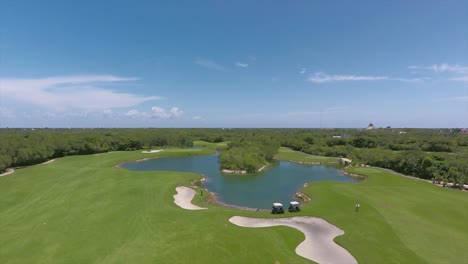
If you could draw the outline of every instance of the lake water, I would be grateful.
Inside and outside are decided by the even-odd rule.
[[[287,162],[276,162],[264,171],[258,174],[248,174],[244,175],[224,174],[219,171],[218,155],[210,155],[206,156],[201,156],[178,158],[160,158],[143,161],[126,163],[121,165],[122,168],[137,171],[172,171],[193,172],[205,175],[206,180],[204,187],[218,195],[218,199],[227,204],[245,207],[255,208],[270,209],[273,202],[281,202],[287,208],[289,201],[294,200],[294,194],[302,188],[304,183],[328,180],[346,182],[353,182],[357,180],[346,176],[338,170],[331,167],[315,165],[311,166]]]

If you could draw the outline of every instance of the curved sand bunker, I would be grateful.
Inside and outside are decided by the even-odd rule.
[[[146,154],[157,153],[163,151],[162,149],[159,149],[157,150],[143,151],[141,152]]]
[[[9,175],[14,173],[15,171],[15,169],[13,168],[7,168],[5,172],[0,174],[0,177]],[[44,165],[49,164],[55,161],[55,159],[50,160],[36,165]]]
[[[0,174],[0,177],[9,175],[15,172],[15,170],[11,168],[8,168],[4,173]]]
[[[51,159],[51,160],[44,162],[38,165],[44,165],[49,164],[55,161],[55,159]]]
[[[200,207],[191,203],[191,201],[195,195],[196,191],[192,189],[187,187],[182,186],[180,187],[176,187],[176,191],[178,192],[174,197],[174,203],[180,207],[184,209],[191,210],[203,210],[208,208],[206,208]]]
[[[287,218],[268,219],[248,218],[249,217],[234,216],[229,219],[230,222],[236,225],[244,227],[252,227],[257,228],[261,227],[284,226],[288,226],[296,229],[304,233],[306,239],[298,245],[296,249],[296,253],[303,257],[319,263],[353,264],[357,263],[356,259],[345,249],[332,241],[336,236],[343,235],[344,231],[320,218],[304,216]]]

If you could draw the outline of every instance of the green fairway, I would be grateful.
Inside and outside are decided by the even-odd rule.
[[[173,172],[135,172],[113,167],[120,162],[153,157],[211,154],[214,150],[166,149],[161,153],[143,154],[139,151],[131,152],[114,152],[104,154],[61,158],[52,163],[21,169],[10,175],[0,178],[0,263],[275,263],[311,263],[295,254],[295,248],[304,238],[303,234],[291,228],[282,227],[251,229],[234,226],[227,221],[230,217],[236,215],[255,217],[286,217],[292,215],[273,216],[266,212],[246,212],[205,204],[197,191],[195,202],[210,208],[202,211],[187,211],[176,206],[172,201],[176,186],[180,184],[190,186],[190,180],[200,178],[197,174]],[[308,215],[319,216],[343,229],[346,234],[335,239],[352,253],[360,263],[467,263],[468,253],[465,249],[468,242],[468,232],[466,222],[468,218],[468,193],[445,189],[420,181],[404,178],[373,168],[353,168],[351,172],[368,175],[368,181],[352,184],[329,182],[313,183],[303,191],[313,199],[301,212],[293,215]],[[354,204],[358,199],[362,206],[358,213],[354,212]]]
[[[207,149],[223,150],[227,149],[228,145],[229,142],[224,142],[214,143],[203,141],[194,141],[194,146],[198,147],[209,148]]]
[[[328,157],[312,155],[290,149],[291,148],[280,147],[280,148],[276,156],[276,159],[280,160],[297,162],[308,163],[337,163],[339,158],[335,157]]]
[[[366,181],[355,184],[347,184],[331,182],[321,182],[312,184],[302,192],[312,197],[312,206],[304,207],[304,213],[319,216],[345,229],[346,235],[335,240],[353,253],[360,263],[468,263],[468,251],[466,247],[468,243],[468,194],[457,190],[445,189],[420,180],[401,177],[376,168],[366,168],[357,167],[348,169],[350,172],[369,176]],[[359,212],[355,212],[355,204],[358,200],[361,206]]]
[[[18,170],[14,174],[0,178],[0,263],[272,263],[277,260],[281,263],[310,263],[295,254],[294,249],[303,238],[301,233],[286,227],[253,230],[232,225],[227,220],[234,215],[260,215],[264,217],[269,213],[241,212],[216,206],[204,211],[187,211],[176,206],[172,201],[176,185],[190,185],[190,180],[202,177],[197,174],[169,172],[134,172],[112,167],[121,161],[160,156],[177,156],[195,153],[208,154],[213,151],[201,150],[174,150],[151,154],[143,154],[139,152],[115,152],[104,154],[61,158],[52,163]]]

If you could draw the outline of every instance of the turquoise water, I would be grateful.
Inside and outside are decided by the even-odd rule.
[[[161,158],[135,162],[125,163],[121,167],[131,170],[138,171],[174,171],[193,172],[205,175],[206,181],[204,185],[209,191],[217,194],[219,200],[228,204],[245,207],[255,208],[270,209],[272,202],[281,202],[285,206],[289,205],[289,201],[294,200],[294,194],[302,188],[304,183],[328,180],[346,182],[354,182],[355,180],[342,174],[339,170],[325,166],[311,166],[287,162],[275,162],[273,166],[269,167],[263,172],[258,174],[236,175],[221,173],[219,169],[218,155],[210,155],[206,156],[201,156],[178,158]]]

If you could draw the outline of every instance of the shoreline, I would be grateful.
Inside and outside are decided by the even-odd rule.
[[[345,169],[347,168],[344,168],[340,170],[345,176],[356,179],[357,180],[359,180],[359,182],[364,182],[366,181],[368,177],[363,175],[356,174],[348,172]]]
[[[222,174],[223,173],[230,174],[240,174],[238,175],[250,174],[259,173],[265,169],[268,165],[269,164],[265,164],[255,172],[248,172],[245,170],[235,170],[221,169]]]
[[[225,208],[234,209],[244,211],[266,212],[271,211],[268,209],[260,208],[256,208],[241,206],[236,205],[228,204],[220,200],[217,194],[213,192],[209,192],[209,193],[215,204]]]
[[[295,163],[299,164],[308,165],[326,165],[330,164],[331,165],[340,164],[340,162],[339,161],[327,162],[316,162],[298,161],[294,160],[280,159],[276,158],[273,160],[279,161]]]

